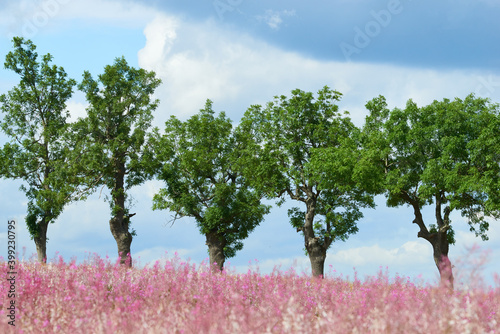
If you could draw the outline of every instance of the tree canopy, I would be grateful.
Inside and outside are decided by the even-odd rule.
[[[157,177],[167,185],[154,196],[152,209],[166,209],[175,213],[175,218],[191,217],[195,219],[200,231],[206,238],[211,264],[217,263],[218,268],[222,269],[225,259],[232,257],[243,247],[242,240],[246,239],[269,211],[269,207],[260,203],[262,195],[250,187],[248,182],[235,167],[243,144],[233,134],[231,121],[222,112],[216,117],[212,107],[212,102],[207,99],[206,107],[183,123],[173,115],[165,126],[165,133],[161,136],[157,133],[157,158],[161,168]]]
[[[65,205],[84,196],[77,170],[78,159],[73,153],[74,141],[68,136],[70,124],[67,122],[69,115],[65,104],[72,95],[76,81],[68,78],[63,68],[51,64],[53,57],[48,53],[39,60],[35,45],[31,41],[18,37],[13,37],[14,50],[6,55],[5,68],[13,71],[20,76],[19,84],[7,93],[0,96],[0,109],[4,115],[0,123],[1,130],[11,139],[0,149],[0,156],[2,161],[1,176],[14,179],[22,179],[24,183],[21,188],[28,198],[26,222],[30,235],[35,241],[39,262],[45,262],[48,224],[53,223],[62,212]]]
[[[444,282],[454,283],[448,256],[449,245],[455,242],[450,214],[455,210],[460,212],[467,220],[472,231],[483,238],[487,239],[488,222],[487,217],[498,218],[500,214],[499,197],[500,156],[498,136],[500,125],[497,105],[490,104],[488,100],[470,95],[463,99],[436,101],[426,106],[420,107],[410,99],[405,108],[389,110],[385,98],[380,96],[367,103],[368,115],[364,129],[364,161],[361,165],[373,165],[372,173],[374,180],[378,180],[380,191],[385,193],[388,206],[396,207],[405,204],[413,207],[415,218],[414,222],[419,228],[418,237],[428,240],[434,248],[434,258]],[[435,224],[425,224],[421,210],[425,205],[435,205]]]
[[[281,203],[285,200],[285,196],[305,204],[305,210],[296,207],[289,211],[291,225],[304,235],[305,250],[309,256],[314,276],[323,276],[326,251],[335,240],[346,240],[350,234],[358,232],[356,221],[362,217],[360,208],[374,206],[373,199],[356,181],[352,172],[358,158],[359,146],[356,140],[358,130],[347,116],[341,114],[336,103],[342,97],[339,92],[323,87],[315,100],[312,93],[294,89],[290,98],[283,96],[277,97],[264,108],[257,104],[249,108],[242,119],[239,135],[247,138],[248,145],[242,155],[241,166],[255,187],[264,192],[268,198],[279,198]]]
[[[147,139],[147,133],[153,119],[152,112],[157,108],[159,101],[151,98],[155,90],[160,84],[162,80],[157,79],[154,72],[134,68],[129,66],[124,57],[116,59],[113,65],[106,66],[103,73],[95,81],[89,72],[84,73],[83,80],[79,87],[85,94],[90,105],[87,109],[88,116],[77,123],[76,128],[82,139],[86,139],[84,149],[85,165],[99,176],[99,184],[105,185],[111,192],[110,204],[112,213],[110,228],[117,244],[122,263],[130,263],[130,247],[134,230],[130,230],[130,219],[134,214],[130,213],[126,202],[128,189],[139,184],[152,177],[152,158]]]

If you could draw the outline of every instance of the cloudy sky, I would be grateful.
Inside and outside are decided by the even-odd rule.
[[[315,92],[325,85],[344,93],[339,109],[349,111],[354,122],[361,127],[366,113],[365,102],[379,95],[385,95],[390,107],[403,106],[410,97],[420,105],[445,98],[464,97],[471,92],[500,102],[500,0],[445,0],[441,1],[381,0],[284,1],[262,0],[122,1],[114,0],[6,0],[0,2],[0,58],[12,49],[12,36],[28,37],[37,45],[39,55],[52,53],[56,65],[63,66],[70,77],[80,81],[86,69],[96,76],[117,57],[124,56],[131,65],[155,71],[163,82],[156,94],[162,103],[155,114],[154,125],[161,127],[171,114],[184,119],[197,112],[208,98],[214,101],[214,111],[225,111],[235,124],[251,104],[265,104],[276,95],[287,94],[295,88]],[[374,275],[382,268],[388,267],[389,273],[435,281],[437,276],[430,244],[418,238],[410,207],[387,208],[383,198],[379,196],[377,209],[364,211],[365,216],[358,224],[360,230],[347,241],[333,244],[328,253],[326,273],[353,277],[355,270],[359,276]],[[132,189],[135,216],[132,224],[138,234],[132,245],[133,256],[143,264],[178,253],[181,258],[198,264],[208,257],[205,242],[192,220],[186,219],[170,224],[172,213],[151,210],[151,197],[163,185],[156,180]],[[102,200],[107,192],[103,188],[86,201],[69,205],[57,221],[49,227],[48,258],[52,260],[57,252],[66,259],[86,259],[90,252],[116,259],[116,245],[109,230],[110,207]],[[281,208],[275,208],[247,239],[243,250],[228,262],[234,271],[243,272],[258,265],[261,272],[269,273],[276,266],[286,269],[293,265],[298,272],[310,272],[308,258],[304,255],[302,238],[288,223],[286,211],[294,203],[288,202]],[[499,270],[500,244],[500,224],[492,221],[489,241],[484,242],[474,237],[460,216],[454,215],[457,243],[449,253],[465,280],[470,269],[466,264],[475,243],[480,246],[476,259],[490,258],[483,271],[488,280]],[[0,255],[5,256],[7,218],[18,220],[18,245],[25,248],[25,258],[36,252],[25,226],[26,198],[18,189],[21,182],[0,179],[1,240]],[[68,105],[73,120],[85,114],[86,102],[82,92],[76,92]],[[1,68],[0,73],[0,93],[5,93],[18,83],[18,76]],[[432,209],[426,212],[427,223],[432,223]],[[0,135],[1,144],[6,141],[5,135]]]

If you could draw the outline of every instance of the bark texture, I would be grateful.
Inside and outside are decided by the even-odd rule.
[[[309,196],[306,201],[306,210],[305,221],[303,229],[305,246],[311,263],[312,277],[324,277],[324,265],[326,258],[326,248],[315,235],[313,226],[316,209],[316,200],[315,196]]]
[[[46,250],[47,241],[47,237],[48,223],[45,217],[38,223],[38,234],[37,236],[33,238],[36,246],[38,261],[41,263],[46,263],[47,259]]]
[[[225,242],[223,238],[218,235],[216,231],[212,231],[206,234],[206,243],[208,247],[209,255],[210,265],[213,271],[222,271],[225,260],[224,252]]]
[[[124,227],[124,220],[122,215],[121,219],[118,217],[113,217],[110,221],[110,229],[115,240],[117,244],[118,252],[120,259],[120,264],[126,265],[130,267],[132,266],[131,247],[132,239],[132,235],[128,230],[128,226]]]
[[[114,215],[109,222],[111,232],[117,244],[118,252],[120,259],[120,264],[126,265],[130,267],[132,266],[131,248],[132,236],[129,230],[129,216],[126,216],[125,207],[124,179],[125,175],[125,167],[124,163],[119,165],[115,174],[115,185],[112,191],[112,198],[114,206]]]
[[[324,265],[326,258],[326,251],[323,246],[319,244],[319,239],[310,239],[308,249],[309,258],[311,263],[311,268],[313,277],[317,277],[322,278],[324,277]]]

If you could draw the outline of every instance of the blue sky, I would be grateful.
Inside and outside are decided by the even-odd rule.
[[[236,125],[249,105],[267,103],[275,95],[288,94],[294,88],[316,92],[325,84],[344,93],[339,109],[349,111],[354,122],[361,127],[366,113],[365,102],[379,95],[385,95],[390,107],[403,106],[410,97],[420,105],[445,98],[464,97],[471,92],[500,102],[500,3],[496,0],[413,1],[409,0],[264,1],[234,0],[187,1],[35,0],[8,1],[0,2],[0,58],[12,49],[11,36],[23,36],[34,41],[40,55],[50,53],[54,56],[54,63],[64,67],[70,77],[80,81],[86,69],[96,76],[117,57],[124,56],[131,65],[156,72],[163,82],[156,93],[161,103],[155,115],[154,125],[161,127],[171,114],[185,119],[197,112],[208,98],[214,101],[214,110],[226,112]],[[355,267],[359,276],[376,275],[380,267],[388,267],[390,273],[433,281],[437,276],[430,244],[416,237],[418,230],[409,207],[386,208],[383,197],[377,197],[377,209],[364,211],[365,217],[358,223],[359,232],[344,242],[334,243],[327,254],[326,270],[353,277]],[[138,234],[132,244],[133,256],[144,264],[178,252],[180,257],[198,263],[207,258],[206,242],[191,219],[183,219],[170,226],[171,213],[151,210],[151,197],[163,185],[156,180],[131,190],[134,200],[133,226]],[[53,258],[56,252],[68,259],[75,257],[80,260],[93,253],[116,258],[116,245],[109,230],[110,207],[103,200],[106,190],[99,190],[86,201],[70,204],[48,231],[48,258]],[[249,262],[258,261],[261,272],[269,272],[278,264],[284,269],[294,265],[297,271],[309,271],[309,262],[303,251],[303,238],[289,225],[286,210],[295,203],[287,202],[283,208],[275,208],[247,239],[243,250],[228,262],[235,271],[246,272]],[[454,215],[457,243],[449,252],[459,274],[468,277],[464,262],[471,247],[477,243],[491,260],[485,267],[485,274],[490,280],[493,272],[500,272],[498,263],[492,260],[500,257],[500,224],[492,221],[489,241],[483,242],[472,234],[461,217]],[[0,207],[4,223],[0,225],[1,255],[5,257],[7,219],[18,219],[18,245],[25,248],[27,258],[36,251],[24,224],[26,201],[17,181],[1,180]],[[68,106],[73,119],[85,115],[86,102],[82,93],[76,91]],[[2,68],[0,72],[0,93],[5,93],[17,83],[18,77]],[[431,208],[424,218],[430,224],[433,217]],[[5,142],[5,135],[0,135],[1,144]]]

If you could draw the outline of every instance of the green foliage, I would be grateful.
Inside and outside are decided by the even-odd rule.
[[[339,113],[336,103],[342,97],[339,92],[323,87],[315,100],[313,93],[294,90],[291,97],[281,96],[277,97],[264,108],[257,105],[248,109],[241,123],[238,135],[247,138],[247,146],[241,153],[241,162],[244,172],[257,188],[265,192],[268,198],[278,198],[278,204],[283,202],[285,193],[289,198],[305,203],[308,211],[324,218],[315,221],[312,225],[315,234],[327,249],[335,239],[346,240],[348,235],[357,231],[355,222],[362,217],[359,207],[373,207],[373,199],[360,185],[353,173],[354,167],[359,159],[358,130],[348,117]],[[299,231],[305,232],[306,212],[294,208],[289,210],[290,224]]]
[[[297,231],[302,231],[305,219],[305,212],[296,207],[295,207],[288,210],[288,215],[290,219],[290,223],[292,227],[297,229]]]
[[[499,218],[499,192],[500,160],[498,134],[500,129],[499,110],[497,105],[490,104],[488,100],[469,95],[464,99],[436,101],[424,107],[418,107],[412,100],[408,101],[405,109],[388,110],[385,99],[381,97],[372,100],[366,106],[370,112],[363,132],[364,148],[362,165],[372,165],[377,168],[371,171],[381,192],[385,192],[388,206],[397,206],[407,204],[419,209],[426,205],[434,204],[436,208],[436,216],[437,224],[427,232],[435,233],[441,230],[446,231],[449,242],[454,241],[449,215],[452,210],[459,210],[467,218],[472,231],[485,240],[488,226],[486,217]],[[427,228],[421,224],[421,232],[425,234]]]
[[[1,130],[11,139],[0,150],[2,160],[1,177],[24,180],[25,184],[21,187],[28,199],[28,211],[26,219],[28,229],[32,237],[39,237],[39,223],[47,224],[55,220],[70,201],[84,197],[77,169],[79,162],[73,151],[75,144],[74,139],[68,135],[70,126],[67,122],[68,114],[65,103],[72,95],[76,81],[68,78],[63,68],[50,64],[53,58],[50,54],[44,55],[39,62],[36,46],[30,41],[14,36],[13,41],[14,50],[6,55],[5,68],[13,71],[20,76],[20,83],[6,94],[0,96],[0,109],[4,115],[0,123]]]
[[[263,216],[269,212],[270,207],[260,204],[261,194],[250,188],[246,179],[242,177],[238,169],[233,168],[237,165],[240,147],[244,144],[233,137],[231,121],[222,112],[215,118],[211,100],[207,100],[205,108],[184,123],[173,116],[166,123],[165,133],[161,137],[156,130],[156,155],[161,167],[158,178],[164,181],[166,186],[155,195],[153,201],[153,209],[166,209],[176,213],[176,218],[185,217],[194,217],[202,234],[216,232],[225,243],[224,252],[225,258],[230,258],[243,247],[242,242],[257,225],[263,220]]]
[[[147,134],[153,117],[152,113],[157,107],[160,101],[150,99],[155,90],[160,84],[162,80],[156,78],[154,72],[150,72],[143,69],[136,69],[128,65],[125,59],[121,57],[116,59],[113,65],[106,66],[103,74],[99,75],[97,80],[93,79],[89,71],[84,73],[82,82],[79,87],[85,94],[90,105],[87,109],[88,116],[84,119],[80,119],[75,126],[74,131],[83,140],[80,149],[85,159],[85,165],[88,171],[93,171],[98,177],[98,181],[93,185],[105,184],[111,191],[111,202],[112,216],[123,215],[128,216],[128,209],[124,207],[127,196],[126,190],[151,178],[154,170]]]

